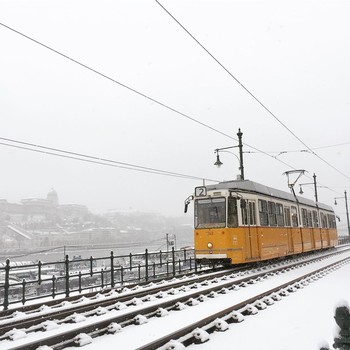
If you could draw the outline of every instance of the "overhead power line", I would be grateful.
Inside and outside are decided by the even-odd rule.
[[[273,151],[267,152],[273,154],[277,154],[277,156],[276,157],[282,154],[291,153],[302,153],[304,152],[309,153],[311,152],[307,149],[301,149],[297,150],[289,150],[277,151]],[[321,146],[317,147],[312,147],[312,150],[323,149],[331,148],[348,145],[350,144],[350,142],[344,142],[346,143],[341,143],[330,145]]]
[[[0,22],[0,25],[9,30],[37,44],[51,51],[90,71],[116,84],[117,84],[130,91],[157,104],[190,120],[222,135],[231,138],[231,136],[194,118],[193,118],[186,114],[156,99],[149,96],[144,93],[129,86],[89,66],[61,52],[35,39]]]
[[[299,137],[269,109],[261,100],[257,97],[239,80],[210,52],[204,45],[200,43],[198,39],[192,35],[190,31],[183,26],[178,19],[174,16],[157,0],[154,1],[175,21],[194,41],[227,73],[234,79],[236,83],[237,83],[271,116],[280,124],[301,143],[314,155],[323,162],[345,177],[350,180],[350,177],[341,171],[331,164],[326,160],[321,157],[316,153]]]
[[[0,142],[0,145],[43,154],[53,156],[64,158],[96,164],[130,170],[141,172],[173,177],[196,180],[203,180],[211,182],[220,182],[216,179],[211,179],[184,174],[166,171],[164,170],[141,166],[136,165],[94,156],[68,151],[56,148],[49,147],[30,143],[7,138],[0,137],[0,140],[3,140],[7,142]],[[322,186],[338,194],[340,193],[326,186]],[[311,179],[312,178],[305,174],[305,176]]]
[[[86,69],[127,89],[169,110],[179,115],[200,125],[232,140],[238,141],[236,138],[194,118],[170,106],[151,97],[112,78],[107,75],[100,72],[95,69],[90,67],[67,55],[40,42],[39,41],[0,22],[0,25],[9,30],[39,45],[57,54]],[[288,168],[295,169],[293,166],[283,161],[284,160],[277,159],[273,156],[257,148],[246,143],[242,143],[246,146],[249,147],[258,152],[266,155],[277,160],[279,162],[287,166]]]
[[[213,182],[217,182],[220,180],[207,179],[200,177],[168,171],[126,163],[108,159],[88,155],[45,146],[33,144],[21,141],[5,138],[0,137],[0,140],[3,140],[7,142],[0,142],[0,145],[11,147],[34,152],[65,158],[91,163],[120,168],[130,170],[160,175],[176,177],[188,179],[199,180],[204,180]],[[15,144],[5,143],[10,142]]]
[[[237,141],[237,139],[227,134],[184,113],[155,99],[108,76],[87,65],[82,63],[75,59],[52,48],[47,45],[40,42],[39,41],[0,22],[0,25],[9,30],[43,47],[94,73],[135,93],[167,109],[172,111],[181,116],[198,124],[232,140]],[[62,151],[68,154],[71,153],[71,156],[33,149],[27,147],[11,145],[11,144],[0,143],[5,146],[18,148],[39,153],[49,154],[55,156],[68,158],[98,164],[107,165],[132,170],[152,173],[170,176],[197,179],[204,179],[201,177],[173,173],[151,168],[143,167],[136,166],[124,164],[124,166],[121,162],[111,161],[118,164],[110,164],[99,161],[101,158],[88,156],[84,159],[74,156],[74,152]],[[256,151],[274,159],[288,167],[295,170],[295,167],[280,159],[247,143],[242,143],[246,146]],[[217,182],[218,180],[205,179],[204,180]],[[37,146],[49,150],[49,147],[41,146]],[[17,141],[18,143],[22,143],[22,141]],[[4,138],[0,138],[0,139],[7,140]],[[14,139],[13,142],[17,142]],[[27,144],[24,141],[23,144]],[[87,159],[89,157],[92,159]]]

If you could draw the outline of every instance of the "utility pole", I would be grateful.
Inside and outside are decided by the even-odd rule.
[[[244,174],[243,157],[243,147],[242,138],[243,132],[242,134],[240,127],[237,134],[239,143],[238,148],[239,146],[240,163],[240,169],[239,167],[241,174],[241,180],[244,180]]]
[[[239,147],[239,157],[236,157],[238,156],[231,152],[228,153],[231,153],[239,160],[240,180],[244,180],[244,174],[243,155],[243,147],[242,138],[243,132],[242,134],[240,127],[237,134],[238,138],[239,144],[235,146],[232,146],[220,148],[215,149],[215,151],[217,159],[215,163],[213,164],[219,167],[223,164],[220,160],[219,155],[219,151],[224,151],[228,149],[235,148]]]
[[[347,199],[347,192],[345,189],[344,193],[344,197],[335,197],[335,201],[334,204],[337,205],[337,203],[336,199],[343,198],[341,199],[345,199],[346,215],[347,219],[347,223],[348,233],[350,237],[350,228],[349,215]]]
[[[315,172],[313,176],[314,181],[314,185],[315,197],[316,204],[318,203],[318,199],[317,188],[316,177]]]
[[[347,221],[348,231],[349,237],[350,235],[350,231],[349,216],[348,208],[347,197],[347,192],[345,189],[344,193],[345,197],[346,211]]]

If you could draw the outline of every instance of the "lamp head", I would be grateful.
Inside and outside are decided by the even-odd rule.
[[[216,165],[218,167],[220,167],[223,163],[220,161],[219,154],[217,151],[217,159],[215,163],[213,164]]]
[[[300,187],[299,194],[302,195],[304,193],[301,186]]]

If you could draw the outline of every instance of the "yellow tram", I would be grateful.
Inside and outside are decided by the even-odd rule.
[[[197,262],[204,264],[215,264],[232,265],[260,261],[334,247],[337,243],[337,235],[335,215],[330,206],[300,197],[247,180],[221,182],[215,185],[196,187],[194,197],[194,236],[195,254]]]

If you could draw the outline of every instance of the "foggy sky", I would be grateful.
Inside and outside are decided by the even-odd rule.
[[[0,0],[0,22],[110,77],[235,139],[239,127],[243,131],[243,143],[275,156],[280,152],[291,151],[277,156],[288,166],[245,145],[245,178],[287,191],[287,178],[281,174],[292,167],[309,171],[298,183],[310,183],[315,172],[320,185],[319,200],[333,206],[334,197],[342,197],[349,188],[350,174],[349,154],[350,76],[349,69],[350,3],[346,1],[230,1],[162,0],[162,4],[276,117],[270,114],[216,62],[154,1],[48,1]],[[193,192],[193,188],[202,184],[201,178],[229,181],[239,173],[236,156],[224,152],[219,156],[224,164],[219,170],[213,164],[215,160],[214,149],[233,145],[237,142],[155,103],[5,28],[0,25],[0,103],[1,137],[106,159],[198,177],[198,180],[156,175],[73,160],[1,145],[0,152],[1,172],[0,197],[16,203],[23,198],[45,198],[52,187],[56,190],[62,204],[74,203],[87,205],[91,211],[101,213],[111,209],[153,211],[175,216],[182,215],[184,199]],[[340,199],[336,210],[345,226],[345,203]],[[303,189],[306,197],[313,199],[313,187],[307,184]],[[301,152],[306,149],[305,144],[317,153]]]

